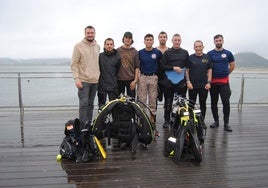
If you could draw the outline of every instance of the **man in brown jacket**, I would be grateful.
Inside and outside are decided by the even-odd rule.
[[[85,36],[83,40],[75,45],[74,48],[72,58],[71,68],[75,82],[76,87],[78,88],[79,106],[79,118],[82,123],[87,123],[87,122],[91,123],[93,114],[94,102],[96,94],[100,72],[99,67],[99,60],[100,46],[96,43],[95,38],[95,28],[92,26],[87,26],[85,29]]]

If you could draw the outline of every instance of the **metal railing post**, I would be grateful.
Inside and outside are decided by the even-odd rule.
[[[20,116],[20,121],[21,125],[23,124],[24,116],[24,109],[22,97],[21,81],[21,76],[19,72],[18,75],[18,94],[19,102]]]
[[[19,72],[18,74],[18,95],[19,101],[20,117],[20,125],[21,135],[21,139],[22,147],[24,147],[24,109],[22,97],[21,79],[21,76]]]
[[[238,111],[242,111],[243,100],[244,96],[244,83],[245,81],[244,74],[242,74],[241,83],[241,88],[239,100],[238,105]]]

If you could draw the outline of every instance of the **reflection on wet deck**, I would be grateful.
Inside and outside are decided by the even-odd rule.
[[[203,150],[203,162],[199,164],[189,160],[185,160],[178,164],[176,164],[169,158],[164,157],[163,152],[164,141],[168,135],[168,131],[161,128],[163,111],[160,107],[157,118],[158,128],[162,136],[156,139],[147,149],[139,149],[135,156],[129,150],[121,150],[115,146],[111,149],[107,149],[107,159],[101,159],[97,161],[86,163],[76,164],[72,161],[64,161],[57,163],[55,158],[58,152],[60,143],[63,137],[64,123],[68,120],[76,117],[76,110],[70,110],[38,111],[26,110],[23,127],[21,130],[20,125],[19,113],[15,110],[6,112],[1,111],[0,119],[1,123],[0,140],[0,187],[50,187],[54,188],[81,187],[268,187],[268,145],[267,141],[268,129],[266,118],[268,110],[268,106],[244,106],[242,113],[238,112],[236,108],[232,108],[230,124],[233,129],[232,133],[224,132],[222,126],[215,130],[208,128],[205,144]],[[212,123],[212,119],[209,108],[206,123]]]

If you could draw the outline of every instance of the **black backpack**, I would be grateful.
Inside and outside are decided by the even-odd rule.
[[[130,104],[126,103],[118,103],[113,112],[114,121],[113,123],[115,127],[117,136],[123,142],[131,142],[131,141],[134,135],[135,137],[136,131],[136,127],[134,123],[135,117],[135,112],[133,108]]]
[[[62,158],[67,159],[74,160],[77,162],[87,162],[98,158],[99,154],[96,144],[94,140],[94,135],[88,130],[90,129],[81,129],[81,125],[79,119],[75,118],[77,119],[71,120],[69,120],[65,125],[65,131],[64,129],[65,137],[60,146],[60,153],[62,156]]]

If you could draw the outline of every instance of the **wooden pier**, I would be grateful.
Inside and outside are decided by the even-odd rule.
[[[117,188],[122,187],[151,187],[155,188],[174,187],[255,187],[268,187],[268,121],[268,106],[243,106],[242,112],[238,112],[237,107],[232,107],[231,112],[230,125],[233,129],[232,133],[224,132],[223,127],[221,108],[219,110],[221,117],[220,127],[214,130],[208,127],[203,152],[203,162],[197,164],[191,160],[185,160],[176,165],[171,158],[163,156],[164,142],[168,136],[168,130],[162,128],[163,118],[163,108],[158,108],[157,125],[161,136],[151,143],[147,149],[141,149],[134,155],[128,150],[122,150],[116,147],[107,149],[107,159],[102,159],[92,162],[77,164],[73,161],[66,161],[56,162],[56,156],[59,151],[59,146],[64,136],[64,125],[67,120],[77,118],[77,110],[41,110],[25,109],[23,125],[20,124],[19,111],[1,109],[0,114],[0,187],[41,188],[67,188],[74,187],[81,188],[92,187],[96,188],[101,187]],[[206,122],[208,126],[212,121],[211,112],[208,105]]]

